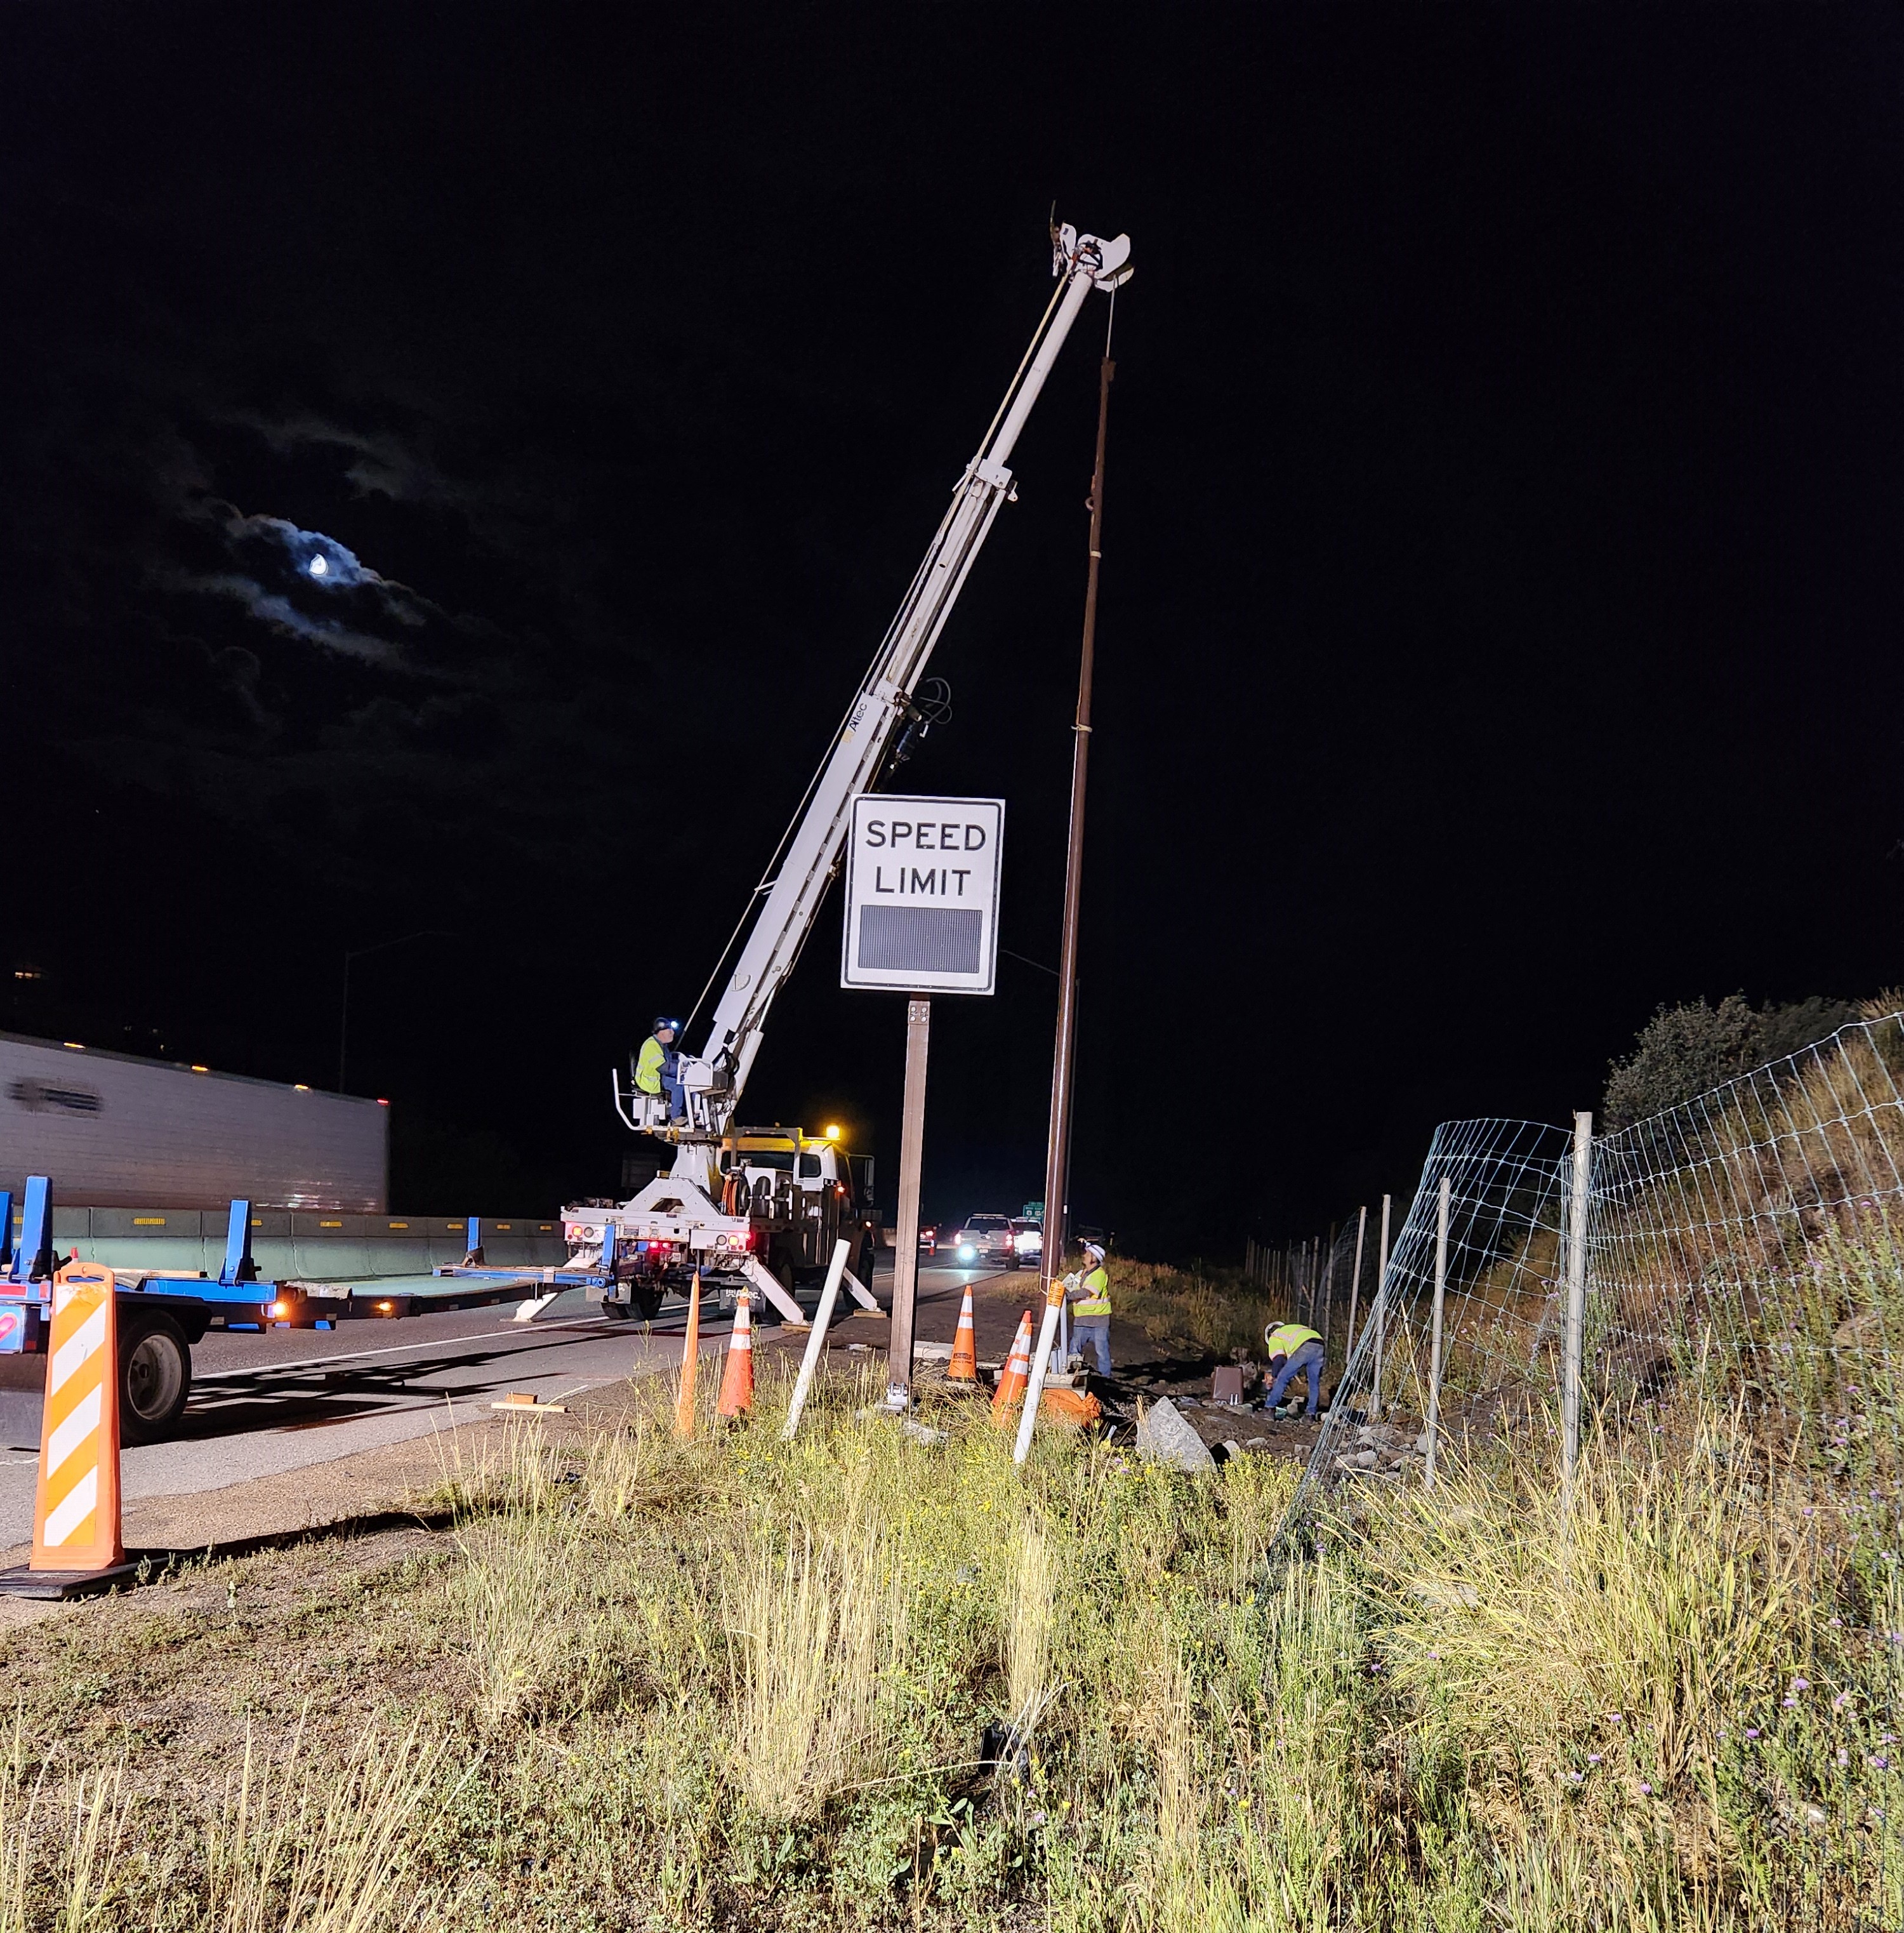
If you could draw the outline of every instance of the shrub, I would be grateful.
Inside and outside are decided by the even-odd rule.
[[[1670,1008],[1662,1004],[1639,1033],[1633,1053],[1611,1065],[1602,1107],[1605,1124],[1616,1129],[1686,1102],[1770,1062],[1800,1051],[1861,1017],[1858,1004],[1817,997],[1798,1002],[1753,1009],[1742,992],[1734,992],[1711,1007],[1704,999]]]

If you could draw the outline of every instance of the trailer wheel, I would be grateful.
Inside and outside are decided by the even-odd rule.
[[[192,1381],[190,1350],[182,1326],[168,1314],[153,1313],[128,1318],[120,1327],[118,1345],[120,1437],[122,1443],[137,1444],[160,1441],[172,1432],[185,1408]]]
[[[659,1288],[636,1286],[631,1290],[632,1300],[632,1313],[644,1322],[650,1323],[655,1320],[661,1309],[664,1292]]]
[[[620,1303],[605,1296],[599,1306],[601,1315],[610,1321],[623,1321],[629,1320],[632,1312],[630,1305]]]

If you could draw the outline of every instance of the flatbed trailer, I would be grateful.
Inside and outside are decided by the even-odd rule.
[[[115,1274],[122,1440],[131,1444],[162,1439],[176,1426],[191,1390],[191,1348],[210,1331],[263,1333],[278,1328],[334,1329],[347,1320],[380,1320],[549,1299],[569,1288],[602,1293],[603,1278],[570,1267],[492,1267],[485,1264],[480,1218],[468,1219],[468,1246],[461,1264],[421,1272],[344,1278],[261,1275],[253,1258],[251,1203],[237,1199],[230,1202],[224,1256],[218,1272],[107,1262]],[[29,1178],[17,1242],[11,1191],[0,1195],[0,1354],[44,1353],[50,1328],[57,1255],[53,1238],[52,1191],[47,1177]]]

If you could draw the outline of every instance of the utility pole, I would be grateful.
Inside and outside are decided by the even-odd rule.
[[[1073,1105],[1079,918],[1095,661],[1095,636],[1100,572],[1108,404],[1115,365],[1107,353],[1101,362],[1098,434],[1090,502],[1089,548],[1079,688],[1074,729],[1074,753],[1059,973],[1059,1003],[1056,1034],[1052,1100],[1049,1122],[1041,1277],[1048,1300],[1053,1280],[1062,1270],[1065,1203],[1068,1191],[1068,1158]]]
[[[1062,1301],[1062,1245],[1067,1225],[1065,1207],[1068,1195],[1068,1159],[1073,1111],[1080,906],[1095,662],[1095,637],[1101,556],[1109,398],[1114,370],[1107,341],[1101,363],[1098,429],[1089,504],[1089,558],[1078,693],[1074,728],[1074,750],[1051,1105],[1049,1121],[1041,1276],[1047,1308],[1038,1353],[1025,1396],[1026,1406],[1014,1459],[1021,1463],[1027,1454],[1048,1360],[1057,1306]]]

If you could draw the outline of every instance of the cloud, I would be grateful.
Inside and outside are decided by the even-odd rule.
[[[358,630],[335,618],[311,615],[298,607],[283,593],[270,591],[251,578],[233,573],[204,575],[167,570],[160,577],[173,589],[230,597],[242,605],[252,615],[281,633],[374,663],[394,664],[401,658],[401,648],[387,639]]]
[[[245,514],[221,499],[200,495],[188,508],[191,520],[222,542],[233,569],[194,571],[163,566],[152,574],[170,589],[230,599],[278,633],[369,663],[416,670],[401,642],[383,634],[378,626],[386,621],[415,631],[437,622],[455,628],[456,621],[422,593],[368,566],[347,546],[326,534],[266,513]]]
[[[227,413],[224,419],[255,431],[275,452],[284,455],[311,446],[332,447],[351,454],[342,473],[359,495],[381,495],[398,502],[439,504],[463,503],[470,493],[450,482],[437,467],[392,433],[365,433],[312,413],[275,419],[253,411]]]

